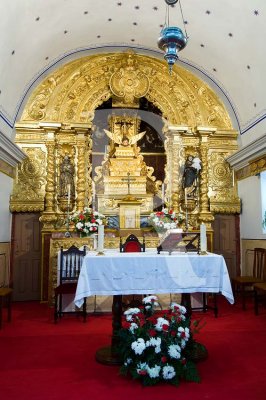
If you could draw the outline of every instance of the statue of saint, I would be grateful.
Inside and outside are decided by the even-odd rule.
[[[185,165],[183,176],[183,188],[185,189],[192,186],[196,180],[198,174],[201,168],[201,163],[200,158],[189,155],[186,160]]]
[[[68,197],[69,193],[72,197],[73,196],[75,191],[74,182],[74,167],[68,155],[65,155],[62,162],[60,166],[60,196],[63,197]]]

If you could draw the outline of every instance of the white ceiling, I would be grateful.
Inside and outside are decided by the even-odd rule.
[[[23,108],[23,102],[36,84],[55,68],[71,59],[85,56],[92,52],[116,50],[132,47],[141,52],[148,50],[157,57],[164,58],[157,46],[157,39],[165,19],[166,6],[164,0],[36,0],[0,0],[0,13],[1,17],[0,28],[0,124],[13,127]],[[266,27],[265,19],[266,13],[266,0],[182,0],[184,18],[187,22],[186,29],[189,36],[188,46],[180,53],[180,65],[189,68],[212,85],[224,98],[230,104],[238,126],[243,133],[251,127],[258,129],[266,115],[266,54],[265,49]],[[179,4],[170,9],[170,21],[184,30],[180,16]]]

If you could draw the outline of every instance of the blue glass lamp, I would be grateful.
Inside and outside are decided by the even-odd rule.
[[[185,35],[179,27],[171,26],[170,27],[168,22],[168,26],[163,27],[157,42],[159,48],[165,53],[164,57],[168,64],[170,74],[171,74],[173,66],[178,58],[178,52],[185,48],[188,39],[187,34]],[[174,4],[179,0],[165,0],[168,6],[167,9],[167,16],[169,21],[169,6]],[[181,5],[180,3],[181,14],[183,19]]]

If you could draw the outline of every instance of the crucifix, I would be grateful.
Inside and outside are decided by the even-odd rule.
[[[135,178],[130,177],[130,172],[127,173],[127,178],[122,178],[122,181],[127,181],[128,189],[128,196],[130,193],[130,183],[136,180]]]
[[[128,132],[129,128],[134,124],[131,122],[121,121],[114,124],[119,125],[120,125],[120,131],[123,136],[129,135],[128,134]]]

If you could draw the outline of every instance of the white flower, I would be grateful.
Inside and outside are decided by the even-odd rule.
[[[161,368],[159,365],[155,365],[155,366],[151,368],[148,365],[147,371],[150,378],[155,378],[159,377],[160,372]]]
[[[177,335],[181,338],[186,341],[188,341],[188,340],[190,337],[190,333],[189,328],[185,327],[187,328],[179,327],[178,329],[178,333]]]
[[[130,332],[133,333],[134,333],[134,332],[138,327],[138,325],[137,324],[133,322],[133,324],[132,322],[129,328]]]
[[[169,354],[171,358],[180,359],[181,357],[181,348],[180,346],[176,344],[173,344],[169,346],[168,350],[168,354]]]
[[[155,346],[153,347],[160,346],[161,344],[161,339],[160,337],[156,338],[152,337],[151,339],[150,337],[150,340],[146,342],[146,346],[148,347],[149,346]]]
[[[125,367],[126,366],[132,363],[132,359],[131,358],[127,358],[125,362],[124,363]]]
[[[135,340],[131,345],[132,350],[137,354],[141,355],[145,349],[146,347],[144,339],[140,338],[138,338],[136,342]]]
[[[154,295],[152,295],[144,297],[142,301],[144,304],[151,303],[155,304],[158,301],[158,297]],[[157,306],[158,304],[158,303],[156,304]]]
[[[154,349],[155,353],[157,354],[161,352],[161,347],[160,346],[156,346]]]
[[[76,228],[79,230],[83,228],[83,223],[81,222],[79,222],[76,224]]]
[[[130,308],[124,312],[124,315],[128,315],[132,314],[131,315],[140,313],[140,309],[138,308]]]
[[[169,380],[173,378],[176,374],[174,368],[171,366],[167,364],[167,365],[163,367],[163,377],[165,380]]]
[[[169,321],[161,317],[160,317],[157,319],[157,323],[155,325],[155,329],[159,331],[162,331],[163,329],[163,325],[165,325],[169,326]]]
[[[177,303],[173,302],[172,302],[170,306],[170,308],[172,311],[179,312],[182,314],[186,314],[187,311],[185,307]]]
[[[133,320],[133,316],[136,314],[140,313],[140,309],[138,308],[131,308],[127,310],[124,313],[125,317],[126,315],[126,320],[130,322],[131,321]]]

